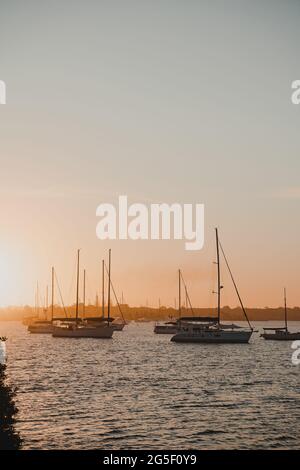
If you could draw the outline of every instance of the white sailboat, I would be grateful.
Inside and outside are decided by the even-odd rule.
[[[284,287],[284,302],[285,322],[285,326],[283,327],[273,327],[275,328],[270,327],[264,328],[264,333],[260,335],[266,340],[287,341],[300,340],[300,332],[290,332],[288,329],[287,307],[286,298],[286,290]]]
[[[98,325],[97,323],[93,324],[87,321],[80,321],[79,316],[79,274],[80,254],[80,250],[78,250],[77,255],[77,277],[76,300],[76,313],[75,322],[63,323],[60,325],[54,326],[52,335],[53,337],[76,338],[111,338],[113,334],[114,329],[110,324],[110,283],[109,281],[108,294],[108,315],[107,322],[102,322]],[[111,250],[109,250],[109,278],[110,280],[111,260]]]
[[[218,316],[215,318],[208,318],[204,319],[200,317],[180,317],[178,321],[179,331],[170,340],[174,342],[185,343],[248,343],[253,332],[253,329],[249,321],[234,279],[218,237],[218,230],[215,228],[216,238],[217,264],[218,282],[218,287],[217,291],[218,297]],[[224,258],[241,305],[242,310],[248,323],[249,329],[242,329],[236,325],[222,325],[220,321],[221,313],[221,292],[220,261],[219,250],[220,246],[222,251]],[[179,269],[179,311],[181,314],[181,273]]]

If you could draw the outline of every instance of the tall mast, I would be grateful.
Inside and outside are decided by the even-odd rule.
[[[104,282],[105,284],[104,273],[105,263],[103,259],[102,261],[102,318],[104,318],[105,299],[105,289]]]
[[[83,317],[85,317],[85,306],[86,290],[86,271],[84,268],[83,275]]]
[[[284,288],[284,302],[285,318],[285,326],[286,332],[288,328],[287,317],[287,311],[286,296],[286,288]]]
[[[36,302],[37,310],[37,314],[39,317],[39,285],[37,281],[37,295],[36,293],[37,297],[37,304]]]
[[[109,268],[108,275],[109,279],[108,280],[108,312],[107,319],[108,325],[109,327],[110,315],[110,294],[111,276],[111,249],[109,249]]]
[[[54,313],[54,267],[52,267],[51,285],[51,321],[53,321]]]
[[[76,296],[76,325],[78,322],[78,315],[79,297],[79,273],[80,255],[80,251],[78,248],[77,255],[77,279]]]
[[[220,270],[220,266],[219,247],[218,230],[219,229],[215,228],[216,236],[216,240],[217,260],[217,274],[218,278],[217,280],[218,286],[217,290],[218,300],[218,311],[217,309],[218,315],[218,323],[220,323],[220,319],[221,301],[221,289]]]
[[[178,308],[179,319],[181,316],[181,271],[179,268],[178,273],[178,288],[179,290],[178,295],[179,293],[178,297],[179,301]]]

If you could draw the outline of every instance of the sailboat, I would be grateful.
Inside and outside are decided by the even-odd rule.
[[[217,317],[210,317],[206,318],[198,317],[180,317],[178,323],[179,331],[171,339],[173,342],[188,343],[248,343],[253,332],[253,329],[250,323],[244,307],[234,279],[222,247],[219,241],[218,232],[218,228],[215,229],[216,239],[217,264],[218,284],[217,294],[218,298]],[[248,323],[249,329],[243,329],[236,325],[227,325],[221,324],[221,290],[223,286],[221,286],[220,257],[219,251],[221,249],[226,265],[228,269],[244,315]],[[181,274],[179,270],[179,311],[181,315],[181,310],[180,306],[181,302]]]
[[[102,312],[101,316],[93,317],[87,317],[86,319],[87,323],[94,325],[102,326],[109,322],[110,326],[112,326],[115,331],[122,331],[126,323],[126,322],[121,309],[111,278],[109,271],[105,265],[105,261],[102,259]],[[109,279],[110,287],[112,290],[122,318],[122,322],[118,319],[113,318],[110,316],[105,318],[105,268]]]
[[[169,316],[169,320],[164,322],[156,322],[154,326],[154,333],[157,334],[173,334],[177,333],[178,329],[177,319],[171,317],[173,316]],[[160,309],[160,298],[159,300],[159,311]],[[176,310],[176,305],[175,308]]]
[[[261,338],[262,337],[266,340],[288,341],[295,340],[300,340],[300,332],[290,332],[288,329],[287,307],[286,298],[286,290],[284,287],[284,303],[285,321],[285,325],[282,327],[275,328],[267,327],[269,328],[264,328],[264,333],[261,334]]]
[[[52,267],[51,284],[51,291],[52,289],[51,298],[51,321],[47,320],[48,300],[48,288],[47,291],[47,296],[46,294],[47,299],[46,306],[45,311],[44,309],[46,319],[44,320],[37,320],[33,322],[28,325],[28,330],[30,333],[39,334],[51,334],[53,331],[53,323],[54,301],[54,267]]]
[[[111,338],[113,334],[114,329],[110,324],[110,283],[109,281],[108,294],[108,314],[107,323],[96,324],[92,324],[87,321],[81,321],[79,318],[79,276],[80,254],[80,249],[77,252],[77,276],[76,299],[76,311],[75,322],[65,323],[53,327],[52,337],[57,337],[80,338]],[[111,260],[111,250],[109,250],[109,278],[110,280]]]

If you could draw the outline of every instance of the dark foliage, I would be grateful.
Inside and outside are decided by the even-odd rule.
[[[15,429],[15,417],[18,412],[14,399],[17,390],[6,384],[6,365],[0,364],[0,450],[13,450],[20,449],[22,441],[18,433]]]

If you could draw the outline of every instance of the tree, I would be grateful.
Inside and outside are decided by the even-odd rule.
[[[7,377],[6,374],[6,364],[0,364],[0,450],[15,450],[20,449],[22,443],[22,439],[20,438],[19,434],[15,429],[15,424],[16,420],[15,417],[18,412],[14,399],[16,394],[16,389],[6,384]]]

